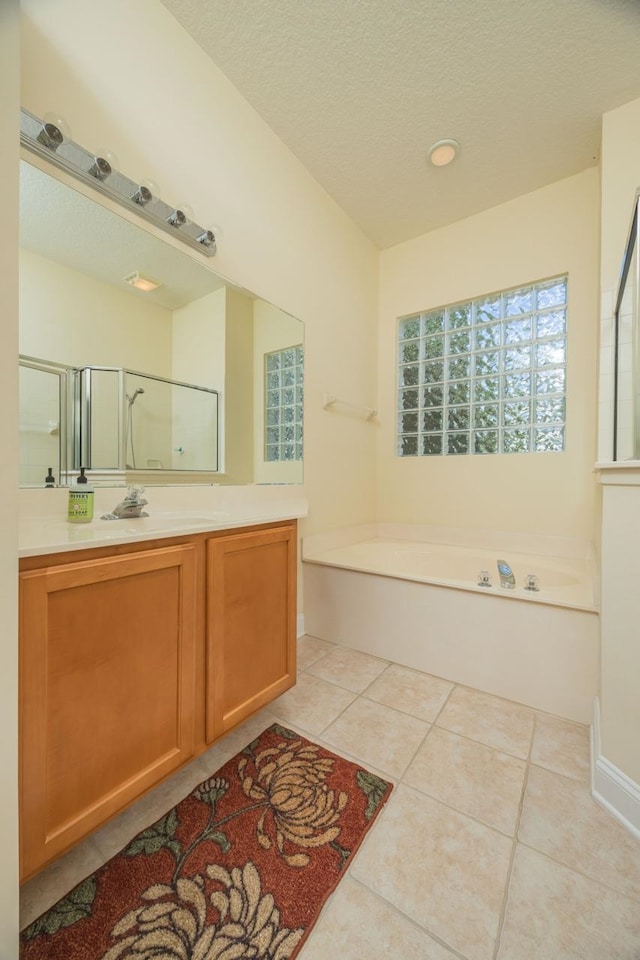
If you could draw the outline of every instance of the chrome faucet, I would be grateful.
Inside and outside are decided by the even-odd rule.
[[[116,505],[111,513],[102,515],[101,519],[109,520],[122,519],[130,519],[150,516],[141,509],[149,502],[142,497],[145,488],[142,486],[136,486],[132,485],[127,487],[127,493],[124,499]]]
[[[506,589],[515,589],[516,585],[516,581],[511,567],[505,560],[497,560],[497,565],[500,578],[500,587]]]

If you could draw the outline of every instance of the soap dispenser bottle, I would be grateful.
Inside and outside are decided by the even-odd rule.
[[[52,467],[48,467],[48,472],[45,478],[45,488],[55,488],[55,476],[54,478]]]
[[[75,486],[70,488],[69,492],[68,515],[68,521],[72,523],[86,523],[91,521],[93,517],[94,503],[94,494],[93,487],[89,486],[84,467],[82,467]]]

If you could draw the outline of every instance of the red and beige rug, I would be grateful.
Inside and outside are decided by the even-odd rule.
[[[296,956],[325,903],[391,792],[391,784],[275,723],[153,825],[141,832],[119,853],[24,930],[21,936],[21,960],[254,960],[288,960]]]

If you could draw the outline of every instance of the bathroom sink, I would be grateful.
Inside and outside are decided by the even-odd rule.
[[[157,512],[147,517],[131,518],[123,520],[107,521],[114,526],[125,525],[128,532],[141,532],[146,530],[181,529],[211,525],[215,526],[229,517],[226,513],[216,512],[206,513],[174,512]]]

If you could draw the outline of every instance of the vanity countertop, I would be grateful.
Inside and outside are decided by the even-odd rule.
[[[69,523],[66,519],[67,490],[43,491],[21,491],[19,527],[19,558],[173,537],[189,534],[237,528],[300,518],[307,515],[309,507],[301,487],[263,487],[203,488],[196,493],[192,490],[163,490],[161,494],[147,490],[149,517],[118,520],[101,520],[100,515],[113,507],[114,491],[96,490],[95,518],[89,523]],[[188,508],[183,509],[181,505],[188,498]]]

